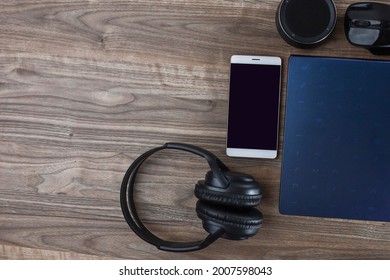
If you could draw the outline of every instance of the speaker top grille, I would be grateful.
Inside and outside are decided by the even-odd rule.
[[[308,46],[316,44],[326,39],[333,30],[336,22],[336,9],[332,0],[283,0],[279,6],[277,14],[277,23],[278,31],[285,40],[291,44],[299,46]]]

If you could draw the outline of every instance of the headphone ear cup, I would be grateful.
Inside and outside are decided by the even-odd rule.
[[[216,204],[219,204],[232,207],[254,207],[260,203],[261,196],[251,196],[240,194],[233,194],[228,192],[224,192],[209,190],[205,188],[200,183],[196,184],[194,193],[197,198],[203,201]]]
[[[253,207],[259,204],[262,196],[261,189],[258,183],[250,176],[242,173],[229,172],[224,172],[225,177],[228,179],[230,185],[225,188],[217,187],[218,185],[217,179],[213,172],[209,171],[206,175],[205,180],[198,181],[195,187],[194,194],[199,199],[206,202],[236,207]]]
[[[213,233],[222,228],[223,228],[225,232],[222,238],[237,240],[246,239],[256,234],[261,226],[263,218],[263,216],[261,212],[254,208],[235,208],[212,204],[199,200],[196,205],[196,211],[198,216],[202,221],[203,227],[208,233]]]

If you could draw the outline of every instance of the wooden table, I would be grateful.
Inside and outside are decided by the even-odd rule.
[[[367,51],[349,44],[344,36],[343,21],[345,10],[353,1],[337,0],[338,20],[334,33],[325,44],[310,50],[297,49],[282,41],[275,27],[275,14],[279,1],[194,0],[182,1],[99,0],[91,1],[18,0],[1,2],[0,10],[0,259],[321,259],[390,259],[390,223],[285,216],[278,213],[278,200],[281,167],[287,59],[291,54],[378,59]],[[244,241],[219,240],[205,250],[180,254],[163,252],[144,242],[130,230],[123,217],[119,202],[119,190],[124,173],[132,161],[145,151],[169,141],[196,144],[213,152],[232,169],[251,174],[263,185],[264,197],[259,208],[264,213],[264,225],[256,236]],[[279,156],[276,160],[227,158],[225,148],[229,69],[229,57],[234,54],[275,55],[283,58],[283,82]],[[204,159],[179,151],[162,151],[144,164],[137,179],[136,200],[140,215],[148,227],[162,238],[180,241],[203,239],[206,235],[195,213],[194,183],[203,177],[208,168]]]

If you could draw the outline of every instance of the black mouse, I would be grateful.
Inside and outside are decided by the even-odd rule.
[[[344,22],[345,33],[349,42],[354,45],[366,48],[376,55],[390,55],[390,5],[372,2],[361,2],[350,5],[346,10]]]

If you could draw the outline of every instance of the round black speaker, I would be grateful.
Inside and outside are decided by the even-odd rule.
[[[288,43],[296,47],[307,48],[315,46],[327,39],[333,30],[335,26],[337,18],[336,6],[332,0],[283,0],[279,5],[276,16],[276,23],[278,31],[284,40]]]

